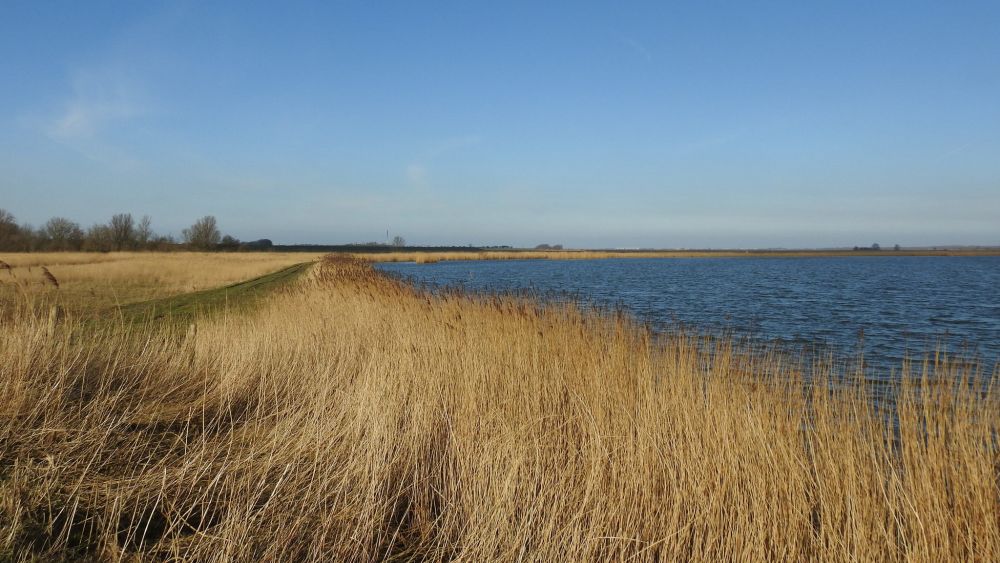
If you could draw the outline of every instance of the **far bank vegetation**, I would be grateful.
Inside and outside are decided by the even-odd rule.
[[[97,223],[85,229],[78,223],[64,217],[53,217],[38,227],[18,222],[13,214],[0,208],[0,251],[15,252],[50,252],[73,251],[98,252],[199,250],[204,251],[268,250],[273,246],[269,239],[243,242],[229,235],[222,235],[218,228],[216,218],[210,215],[198,219],[190,227],[183,229],[181,239],[177,240],[171,235],[158,234],[153,230],[151,217],[147,214],[136,220],[131,213],[115,213],[107,223]]]

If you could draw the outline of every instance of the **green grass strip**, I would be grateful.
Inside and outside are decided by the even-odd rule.
[[[261,296],[287,284],[307,270],[314,262],[303,262],[265,275],[226,286],[130,304],[116,308],[111,313],[126,323],[135,322],[163,321],[183,323],[192,321],[199,316],[216,312],[221,309],[244,309],[254,304]]]

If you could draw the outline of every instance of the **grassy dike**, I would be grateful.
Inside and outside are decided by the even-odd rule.
[[[946,362],[904,367],[891,422],[873,409],[862,384],[829,385],[840,373],[806,386],[797,367],[778,356],[747,358],[724,342],[708,348],[682,335],[656,336],[624,316],[599,316],[568,305],[544,306],[521,298],[429,295],[349,258],[330,258],[242,312],[205,316],[182,338],[159,323],[112,323],[80,338],[80,327],[24,315],[0,326],[0,437],[0,559],[193,560],[660,560],[996,560],[1000,551],[1000,495],[998,491],[1000,404],[992,386],[985,394],[968,381],[972,374]]]
[[[190,322],[201,316],[212,314],[222,309],[231,310],[241,310],[258,304],[261,299],[270,293],[287,286],[305,272],[314,263],[304,262],[286,267],[271,273],[218,288],[181,294],[127,305],[115,308],[107,314],[112,317],[118,317],[126,322],[165,321],[180,323]]]

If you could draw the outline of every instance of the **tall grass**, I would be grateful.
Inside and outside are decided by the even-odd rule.
[[[258,311],[203,319],[185,329],[110,324],[81,335],[79,326],[27,314],[0,326],[0,553],[25,558],[84,556],[101,559],[298,560],[456,559],[461,560],[996,560],[1000,555],[1000,514],[997,395],[975,383],[975,374],[941,361],[905,368],[889,413],[876,411],[861,380],[844,386],[833,372],[807,386],[798,367],[777,355],[750,357],[724,341],[708,345],[683,335],[657,336],[620,315],[602,316],[567,305],[541,306],[525,298],[424,294],[351,259],[322,261],[296,289],[273,295]]]

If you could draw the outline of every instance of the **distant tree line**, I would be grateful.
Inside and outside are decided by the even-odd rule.
[[[182,240],[178,241],[169,235],[160,235],[153,230],[151,217],[145,214],[137,222],[130,212],[114,214],[108,222],[95,224],[85,229],[78,223],[63,217],[53,217],[40,227],[18,223],[14,215],[4,209],[0,209],[0,251],[24,252],[43,251],[90,251],[97,252],[151,250],[164,251],[189,249],[207,251],[230,251],[269,250],[273,246],[271,240],[265,239],[249,242],[243,242],[229,235],[221,236],[215,216],[204,216],[182,231]]]
[[[856,246],[852,248],[855,251],[881,251],[882,249],[879,243],[874,243],[869,247]],[[898,251],[902,249],[899,244],[895,244],[893,248],[894,251]]]

